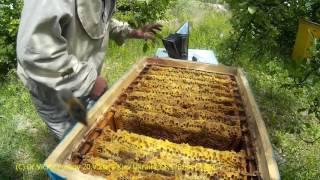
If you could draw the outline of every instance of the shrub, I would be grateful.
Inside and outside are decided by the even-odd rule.
[[[289,54],[292,47],[293,47],[298,26],[299,18],[307,18],[316,21],[320,14],[320,3],[312,0],[260,0],[243,0],[239,2],[238,0],[227,0],[233,12],[232,24],[235,30],[234,33],[235,44],[234,49],[238,50],[240,43],[238,42],[244,43],[251,42],[256,46],[256,50],[261,54],[261,50],[267,50],[278,51],[285,54]]]
[[[168,8],[174,4],[176,0],[133,0],[129,1],[125,0],[118,0],[117,3],[117,12],[116,16],[120,19],[129,22],[129,24],[135,27],[137,27],[147,23],[150,23],[156,21],[165,17],[165,14]]]
[[[239,55],[235,54],[240,51],[240,46],[245,45],[246,51],[250,51],[260,56],[268,52],[285,55],[286,56],[290,55],[295,39],[298,28],[300,18],[304,18],[316,22],[320,22],[320,2],[311,0],[260,0],[244,0],[240,2],[236,0],[227,0],[230,4],[233,14],[232,23],[234,28],[232,49],[233,53],[233,59]],[[306,85],[314,87],[320,82],[320,40],[315,39],[312,46],[310,56],[303,61],[299,61],[296,65],[292,60],[288,65],[288,67],[290,74],[296,81],[293,85],[285,86],[293,88],[297,87],[301,87]],[[315,98],[314,102],[310,106],[309,112],[316,113],[319,119],[319,99]]]
[[[20,17],[20,13],[22,8],[22,4],[21,0],[3,0],[0,4],[0,74],[6,74],[9,70],[11,68],[15,67],[16,63],[16,53],[15,49],[16,45],[16,38],[18,27]]]

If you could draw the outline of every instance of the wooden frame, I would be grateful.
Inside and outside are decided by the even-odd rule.
[[[114,85],[111,88],[108,92],[104,94],[93,108],[88,115],[89,126],[86,127],[79,123],[78,123],[66,137],[56,148],[47,159],[45,162],[46,167],[58,175],[67,179],[105,179],[97,177],[83,174],[78,170],[72,168],[65,163],[74,149],[79,146],[83,138],[99,121],[110,109],[121,94],[136,78],[144,67],[149,64],[157,64],[167,66],[193,69],[224,74],[230,74],[236,77],[244,105],[247,116],[247,121],[252,140],[256,148],[256,158],[258,162],[258,167],[261,179],[270,179],[275,180],[280,179],[278,168],[275,160],[273,156],[272,144],[270,143],[266,128],[246,78],[241,69],[239,69],[222,65],[213,65],[179,60],[152,58],[144,58],[138,62]]]

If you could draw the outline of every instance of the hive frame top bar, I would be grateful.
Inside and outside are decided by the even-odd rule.
[[[220,65],[216,65],[204,63],[195,62],[183,60],[179,60],[168,58],[146,58],[142,61],[144,61],[148,64],[173,67],[190,69],[203,71],[216,73],[221,74],[225,74],[237,76],[237,68],[232,67],[219,64]]]
[[[65,177],[68,179],[104,179],[104,178],[83,174],[78,170],[71,169],[60,165],[65,163],[71,153],[81,142],[83,138],[90,129],[96,125],[105,113],[109,111],[118,98],[122,93],[136,78],[144,68],[146,65],[156,65],[173,67],[191,69],[222,74],[234,75],[236,77],[245,108],[247,116],[249,128],[253,141],[253,143],[256,147],[256,153],[260,175],[264,179],[280,179],[278,168],[274,158],[272,148],[265,125],[263,121],[257,105],[251,91],[248,83],[241,69],[222,65],[215,65],[179,60],[174,60],[166,58],[150,58],[146,57],[134,64],[129,71],[114,84],[109,91],[104,94],[90,111],[88,114],[88,127],[83,126],[82,124],[78,123],[72,130],[50,155],[45,162],[45,166],[53,172],[60,176]]]

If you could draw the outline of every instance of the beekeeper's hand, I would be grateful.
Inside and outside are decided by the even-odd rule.
[[[103,94],[107,89],[108,88],[106,80],[100,76],[98,76],[92,89],[90,93],[90,97],[94,98],[95,99],[96,99],[103,95]]]
[[[141,28],[131,30],[129,33],[129,38],[143,39],[146,40],[154,40],[157,33],[157,31],[161,31],[163,26],[160,24],[148,24],[150,25],[146,25]]]

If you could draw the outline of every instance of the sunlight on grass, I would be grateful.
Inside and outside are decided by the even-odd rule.
[[[30,100],[29,94],[23,86],[21,82],[15,78],[13,74],[9,75],[12,77],[9,81],[1,84],[0,89],[0,121],[1,119],[0,130],[1,134],[0,139],[0,175],[1,179],[42,179],[46,176],[44,171],[30,171],[16,172],[16,164],[37,163],[42,163],[44,159],[48,156],[57,143],[57,142],[48,132],[46,126],[37,115],[33,106]]]

